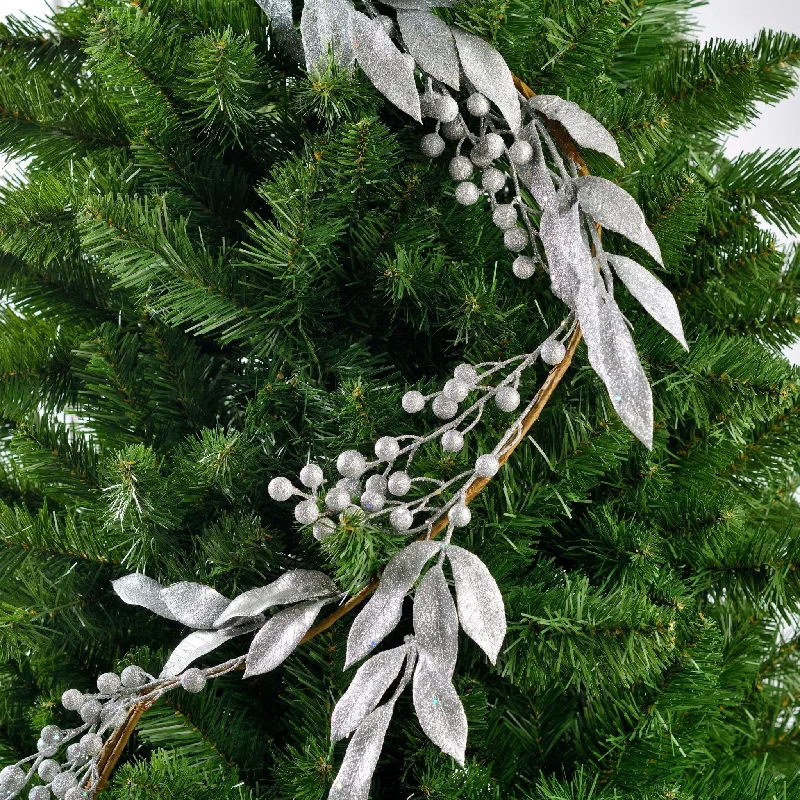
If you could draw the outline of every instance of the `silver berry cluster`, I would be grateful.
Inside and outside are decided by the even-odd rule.
[[[179,687],[194,693],[202,691],[208,677],[216,677],[238,666],[238,661],[233,667],[229,663],[207,670],[192,668],[185,670],[181,676],[164,679],[154,678],[137,665],[127,666],[119,675],[112,672],[101,674],[97,680],[97,693],[84,693],[71,687],[62,694],[61,703],[66,711],[77,713],[82,723],[73,728],[63,729],[55,725],[47,725],[41,730],[36,753],[0,770],[0,800],[18,797],[30,782],[38,780],[28,791],[28,800],[86,800],[94,797],[98,778],[98,763],[106,738],[125,722],[128,709],[138,703],[153,701],[171,689]]]
[[[525,371],[540,359],[550,365],[559,363],[565,356],[564,333],[571,329],[570,317],[534,352],[501,361],[459,365],[440,391],[425,395],[414,389],[402,396],[402,407],[408,414],[418,414],[428,407],[441,423],[429,433],[379,437],[374,446],[374,458],[355,450],[345,450],[336,458],[338,477],[335,484],[326,488],[325,474],[319,465],[309,463],[299,471],[299,487],[286,477],[276,477],[267,485],[270,498],[281,502],[299,498],[294,510],[296,520],[304,525],[311,525],[316,538],[324,539],[336,530],[335,515],[342,519],[355,514],[370,520],[388,519],[389,525],[398,534],[409,535],[429,532],[434,524],[445,516],[451,526],[462,527],[470,523],[471,513],[464,501],[470,487],[477,479],[493,477],[499,470],[503,455],[520,429],[528,407],[521,412],[492,451],[477,456],[470,468],[447,480],[414,473],[413,466],[415,456],[423,445],[437,441],[443,452],[456,454],[464,448],[466,437],[477,427],[490,404],[505,413],[519,412],[521,407],[520,382]]]

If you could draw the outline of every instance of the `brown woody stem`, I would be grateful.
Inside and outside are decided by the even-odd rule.
[[[499,457],[501,465],[506,462],[536,422],[569,368],[582,336],[578,325],[570,340],[564,359],[550,371],[539,391],[530,410],[521,423],[521,429],[512,446]],[[150,708],[154,700],[130,707],[124,724],[116,730],[105,744],[98,763],[98,782],[94,789],[96,795],[106,786],[113,770],[142,715]],[[300,642],[304,643],[313,639],[336,623],[340,619],[364,602],[376,589],[380,581],[376,575],[360,591],[323,620],[311,628]],[[588,174],[588,170],[573,141],[564,128],[558,122],[548,122],[548,127],[562,151],[577,164],[582,175]],[[468,504],[491,482],[492,478],[479,478],[470,485],[464,502]],[[514,83],[520,93],[528,99],[536,94],[522,81],[514,75]],[[447,526],[447,517],[442,517],[434,525],[430,534],[430,538],[436,538]],[[429,538],[427,533],[419,538]]]

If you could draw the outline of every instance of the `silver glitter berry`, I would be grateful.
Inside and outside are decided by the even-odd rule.
[[[319,511],[316,502],[312,500],[306,500],[299,503],[295,506],[294,513],[295,519],[300,523],[304,525],[311,524],[317,520],[319,516]]]
[[[99,734],[90,732],[83,735],[80,740],[79,744],[84,754],[90,758],[100,753],[103,746],[103,742],[102,738]]]
[[[351,502],[351,495],[344,487],[335,487],[326,494],[325,500],[325,504],[327,508],[334,512],[339,512],[344,510]]]
[[[459,116],[451,122],[442,124],[440,128],[440,134],[446,139],[453,141],[457,141],[462,139],[467,136],[468,130],[464,120]]]
[[[523,279],[527,279],[533,276],[536,270],[536,262],[531,258],[525,255],[516,257],[512,265],[513,274],[518,278]]]
[[[40,779],[46,783],[50,783],[61,771],[61,766],[57,761],[50,759],[46,759],[40,763],[37,772]]]
[[[408,530],[413,525],[413,516],[410,510],[405,507],[397,507],[391,513],[389,519],[390,524],[395,530],[402,531]]]
[[[323,517],[316,521],[313,526],[312,531],[314,538],[321,541],[336,532],[336,526],[334,522],[326,517]]]
[[[183,672],[180,678],[181,687],[188,692],[193,693],[198,693],[202,691],[206,684],[206,677],[202,670],[195,668],[189,668]]]
[[[459,364],[454,371],[454,377],[460,381],[471,386],[475,384],[478,378],[477,371],[471,364]]]
[[[404,393],[401,403],[404,410],[408,413],[417,413],[423,409],[425,405],[425,400],[423,395],[418,391],[412,390]]]
[[[85,762],[86,758],[82,748],[79,743],[76,742],[68,746],[66,753],[66,761],[70,764],[74,762],[83,764]]]
[[[51,794],[49,790],[46,786],[39,785],[31,788],[28,795],[28,800],[50,800]]]
[[[14,766],[6,766],[0,773],[0,785],[5,791],[4,797],[13,797],[24,785],[26,781],[25,773],[20,767]]]
[[[506,230],[516,226],[518,216],[516,207],[512,204],[498,204],[493,211],[492,218],[495,225],[501,229]]]
[[[37,742],[37,752],[44,757],[52,757],[58,752],[59,746],[58,744],[47,744],[40,738]]]
[[[51,785],[52,793],[58,798],[64,798],[69,790],[77,785],[77,778],[73,772],[62,772],[54,778]]]
[[[381,460],[386,461],[393,461],[398,455],[400,451],[400,445],[395,437],[385,436],[378,439],[374,448],[376,456]]]
[[[473,165],[471,161],[464,156],[456,156],[451,161],[449,167],[450,176],[457,181],[465,181],[469,179],[473,172]]]
[[[403,496],[408,493],[411,487],[411,477],[405,471],[398,471],[389,476],[387,484],[388,491],[395,496]]]
[[[40,738],[43,743],[48,746],[61,743],[64,733],[57,725],[47,725],[40,731]]]
[[[359,501],[362,508],[369,513],[375,513],[379,511],[384,507],[386,500],[385,494],[373,492],[364,492],[360,497]]]
[[[503,386],[498,389],[494,399],[496,405],[501,411],[508,412],[512,412],[517,409],[520,404],[521,400],[519,392],[514,388],[510,386]]]
[[[489,113],[491,108],[489,100],[480,93],[474,93],[467,99],[467,109],[472,116],[479,117],[484,117]]]
[[[500,170],[494,167],[489,167],[484,170],[482,178],[482,188],[489,193],[494,194],[503,189],[506,182],[506,175]]]
[[[90,724],[94,724],[99,721],[102,708],[101,702],[92,699],[84,702],[79,711],[79,715],[83,721]]]
[[[356,478],[360,477],[366,469],[366,459],[362,454],[354,450],[343,451],[338,457],[336,465],[339,472],[342,476]]]
[[[491,160],[499,158],[505,152],[505,143],[503,139],[499,134],[493,133],[487,133],[483,138],[482,143],[486,150]]]
[[[464,435],[459,431],[454,429],[445,432],[442,436],[441,442],[443,450],[446,452],[459,452],[463,449],[464,443]]]
[[[480,477],[490,478],[495,476],[499,470],[500,466],[499,461],[496,455],[490,453],[479,456],[475,463],[475,474]]]
[[[461,381],[456,378],[454,378],[447,381],[443,388],[443,395],[449,400],[456,402],[456,403],[461,402],[466,398],[470,390],[470,385]]]
[[[458,404],[441,395],[435,398],[432,407],[433,412],[436,417],[442,419],[450,419],[456,415],[458,411]]]
[[[121,674],[121,682],[123,687],[128,688],[138,688],[148,682],[148,676],[142,668],[136,665],[130,665],[123,670]]]
[[[367,492],[383,494],[387,493],[388,485],[386,478],[381,475],[372,475],[367,479],[365,487]]]
[[[466,181],[459,184],[455,191],[455,198],[458,203],[465,206],[473,205],[480,198],[480,191],[477,186],[473,183]]]
[[[68,790],[64,796],[64,800],[87,800],[88,796],[88,791],[83,788],[79,786],[74,786]]]
[[[100,693],[106,695],[114,695],[119,690],[121,683],[119,676],[117,674],[108,672],[100,675],[97,680],[97,688]]]
[[[457,527],[463,527],[469,524],[471,517],[471,512],[467,506],[462,503],[459,503],[452,507],[449,512],[448,517],[450,523]]]
[[[529,239],[526,231],[518,227],[514,227],[505,231],[504,236],[504,246],[509,250],[513,252],[518,252],[522,250],[527,246]]]
[[[566,349],[563,343],[555,339],[549,339],[543,343],[540,352],[541,358],[546,363],[550,365],[555,365],[562,362],[566,354]]]
[[[451,123],[458,117],[459,113],[458,104],[455,99],[448,95],[444,95],[439,97],[435,100],[434,117],[443,123]]]
[[[294,494],[294,487],[288,479],[284,477],[278,477],[271,480],[268,485],[267,490],[270,497],[274,500],[279,502],[283,502],[289,499]]]
[[[62,695],[61,700],[62,706],[69,711],[78,711],[84,700],[84,695],[78,689],[67,689]]]
[[[533,156],[533,149],[529,142],[522,140],[517,140],[509,148],[509,159],[516,165],[521,166],[529,162]]]
[[[426,157],[435,158],[441,155],[445,148],[445,140],[436,133],[431,133],[423,136],[421,143],[421,151]]]
[[[319,487],[324,482],[324,475],[322,470],[318,465],[312,464],[306,464],[301,470],[299,475],[301,483],[306,487],[314,489]]]

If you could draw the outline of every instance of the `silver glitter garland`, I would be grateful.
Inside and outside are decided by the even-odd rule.
[[[349,0],[306,0],[298,37],[289,0],[256,0],[269,16],[275,39],[310,71],[324,70],[330,55],[341,69],[358,64],[385,98],[416,120],[431,119],[435,129],[422,137],[422,152],[434,159],[453,146],[449,169],[458,203],[471,206],[486,196],[494,224],[503,231],[504,246],[515,255],[512,271],[523,280],[542,268],[550,277],[552,292],[569,308],[565,321],[533,352],[501,361],[459,366],[440,391],[426,396],[412,389],[403,396],[402,407],[413,415],[428,407],[440,422],[428,435],[381,436],[372,458],[350,449],[335,459],[339,480],[327,489],[324,469],[310,463],[299,472],[299,487],[286,477],[273,478],[267,490],[276,502],[298,498],[294,517],[322,540],[337,531],[337,521],[357,516],[376,524],[386,520],[398,535],[421,535],[389,560],[377,589],[354,620],[348,636],[346,668],[367,657],[333,711],[330,731],[334,741],[352,736],[328,800],[365,800],[397,699],[410,684],[419,723],[429,739],[463,766],[467,737],[467,719],[453,682],[460,627],[495,664],[506,634],[503,598],[489,570],[474,554],[450,542],[455,531],[471,522],[466,496],[477,481],[495,476],[504,455],[517,444],[533,400],[523,407],[519,389],[522,376],[540,360],[553,366],[565,358],[565,340],[579,324],[586,342],[590,364],[604,382],[619,417],[648,448],[652,443],[652,394],[625,320],[614,299],[614,276],[682,346],[687,347],[675,299],[653,274],[632,259],[604,251],[597,226],[622,234],[662,265],[660,248],[634,198],[616,184],[599,177],[578,175],[574,162],[562,155],[547,128],[548,120],[560,123],[576,144],[622,162],[616,142],[603,125],[574,103],[555,96],[521,97],[503,57],[485,41],[432,15],[429,8],[452,5],[450,0],[385,0],[397,22],[365,2],[366,14],[356,11]],[[147,576],[133,573],[113,583],[120,599],[195,629],[177,645],[157,679],[135,666],[99,677],[97,694],[67,689],[61,703],[83,720],[75,729],[43,728],[36,753],[0,771],[0,800],[17,797],[32,778],[42,781],[29,791],[29,800],[93,798],[98,779],[98,760],[105,738],[122,725],[131,706],[152,702],[173,688],[201,692],[207,681],[244,667],[246,677],[275,669],[296,649],[324,606],[344,597],[326,574],[307,570],[291,570],[267,586],[255,588],[229,600],[210,587],[188,581],[165,587]],[[469,469],[446,481],[413,472],[413,461],[420,447],[438,441],[444,452],[459,453],[490,402],[501,412],[517,414],[492,451],[479,455]],[[247,655],[200,670],[190,665],[231,638],[256,632]],[[406,596],[413,592],[413,632],[401,647],[377,653],[374,649],[399,625]],[[442,543],[430,540],[435,524],[447,525]],[[455,602],[443,569],[448,563],[455,590]],[[267,620],[264,612],[284,606]],[[54,758],[65,747],[63,763]]]

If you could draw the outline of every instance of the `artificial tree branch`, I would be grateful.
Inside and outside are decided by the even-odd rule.
[[[582,337],[579,324],[573,332],[563,360],[552,368],[537,394],[529,411],[522,421],[519,432],[511,446],[499,456],[500,465],[505,464],[538,419],[569,368]],[[92,787],[96,795],[105,788],[115,767],[136,727],[140,718],[155,702],[151,700],[131,707],[122,726],[115,731],[105,744],[98,763],[98,778],[96,786]],[[359,592],[337,608],[334,612],[311,628],[300,642],[305,643],[314,639],[364,602],[378,587],[380,579],[375,575]],[[565,129],[558,122],[548,121],[547,126],[559,146],[578,167],[580,174],[587,175],[588,169],[574,142]],[[479,478],[470,485],[465,498],[465,504],[471,503],[490,482],[493,478]],[[448,525],[447,517],[441,517],[432,527],[430,533],[423,534],[420,538],[436,538]],[[527,100],[536,94],[526,84],[514,75],[514,85]]]

